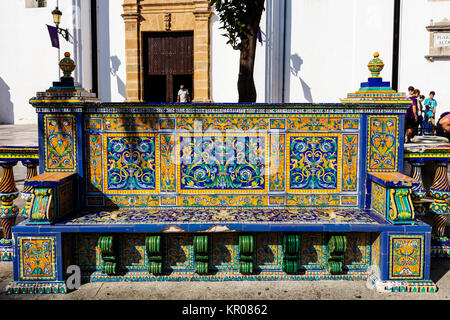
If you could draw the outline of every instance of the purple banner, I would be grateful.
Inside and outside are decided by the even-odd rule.
[[[260,45],[263,45],[262,33],[260,28],[259,28],[257,33],[257,37],[258,41],[262,44]]]
[[[52,44],[52,46],[59,49],[60,48],[59,43],[58,30],[57,28],[53,26],[47,25],[48,30]]]

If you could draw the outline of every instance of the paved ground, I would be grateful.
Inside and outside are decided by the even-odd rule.
[[[109,299],[177,299],[184,300],[211,299],[224,300],[247,299],[297,299],[302,300],[315,299],[351,299],[355,300],[364,299],[384,300],[411,299],[425,300],[434,299],[450,299],[450,260],[434,259],[431,266],[431,277],[440,290],[434,294],[411,294],[399,293],[393,294],[380,293],[366,288],[365,281],[319,281],[311,282],[301,281],[297,282],[289,281],[257,282],[207,282],[159,283],[155,282],[149,283],[90,283],[82,285],[80,289],[65,295],[6,295],[5,288],[12,279],[12,263],[4,262],[0,263],[0,299],[31,299],[35,300],[48,299],[60,300],[73,299],[96,299],[100,300]],[[32,125],[0,125],[0,144],[11,145],[37,145],[37,127]],[[14,169],[18,188],[22,189],[25,172],[24,168],[19,165]],[[23,205],[23,201],[16,204]]]
[[[129,299],[136,300],[147,299],[206,300],[251,300],[268,299],[287,300],[291,299],[300,300],[337,300],[343,299],[362,300],[366,299],[383,300],[413,299],[417,300],[450,299],[450,261],[433,261],[432,268],[432,279],[437,282],[439,290],[436,294],[377,293],[376,291],[367,289],[364,281],[320,281],[308,282],[304,281],[240,282],[188,282],[172,283],[168,282],[130,283],[90,283],[82,285],[80,289],[65,295],[6,295],[4,289],[12,278],[12,263],[0,263],[0,299],[27,299],[40,300],[44,299],[65,300],[69,299],[80,300]]]

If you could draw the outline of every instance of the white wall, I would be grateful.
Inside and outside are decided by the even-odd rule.
[[[288,58],[286,62],[287,83],[285,92],[288,102],[337,102],[349,92],[357,91],[360,83],[368,78],[367,64],[374,51],[379,51],[386,66],[382,73],[384,79],[390,82],[392,66],[393,0],[286,0],[291,13],[287,22],[288,41],[286,45]],[[56,0],[48,0],[46,8],[25,8],[25,0],[0,1],[0,123],[36,123],[36,114],[27,101],[38,91],[43,91],[58,79],[58,50],[51,46],[46,24],[53,25],[51,11],[56,7]],[[400,49],[399,90],[405,92],[409,84],[418,87],[426,96],[431,89],[437,92],[438,114],[450,109],[450,59],[442,59],[431,62],[423,57],[428,54],[429,34],[425,27],[433,19],[438,22],[443,18],[450,18],[450,1],[403,0]],[[124,101],[126,76],[125,53],[125,30],[122,15],[122,1],[97,0],[99,96],[104,101]],[[74,77],[87,90],[92,88],[89,1],[82,0],[60,1],[60,9],[63,13],[61,27],[68,28],[74,39],[71,44],[60,38],[62,56],[65,51],[69,51],[79,67]],[[214,102],[238,102],[237,82],[239,69],[239,51],[234,50],[227,44],[217,16],[213,16],[211,27],[211,72],[212,98]],[[266,10],[261,21],[264,42],[262,47],[258,41],[254,76],[258,102],[265,102],[266,77]],[[282,58],[272,62],[282,64]]]
[[[124,21],[121,15],[123,12],[122,1],[97,0],[97,6],[98,56],[98,64],[99,98],[104,102],[123,102],[126,97],[126,73],[125,50],[125,30]]]
[[[35,95],[37,91],[42,91],[51,86],[52,81],[58,81],[58,50],[52,47],[46,24],[53,25],[51,12],[56,6],[56,0],[49,0],[45,8],[25,8],[25,1],[0,1],[0,41],[1,45],[0,56],[0,123],[35,123],[37,118],[34,108],[29,105],[28,100]],[[65,1],[60,4],[60,9],[63,13],[61,26],[66,26],[72,22],[72,3]],[[60,39],[62,56],[66,50],[72,52],[68,43]]]
[[[227,38],[223,36],[224,30],[220,29],[221,24],[217,15],[213,15],[211,22],[211,75],[212,97],[213,102],[219,103],[224,102],[238,102],[238,92],[237,85],[239,70],[240,51],[234,49],[227,43]],[[265,13],[264,11],[260,23],[260,27],[263,34],[263,45],[257,42],[255,62],[254,78],[257,95],[257,102],[265,102],[265,36]]]
[[[33,107],[28,103],[29,99],[35,95],[37,91],[44,91],[50,87],[53,81],[59,81],[58,49],[52,47],[46,24],[53,25],[53,20],[51,12],[56,6],[56,0],[47,0],[47,7],[39,8],[25,8],[25,0],[17,0],[13,1],[0,1],[0,42],[1,46],[0,55],[0,123],[14,123],[19,124],[36,123],[37,117]],[[68,28],[72,37],[71,42],[67,42],[60,36],[61,59],[66,51],[70,52],[77,65],[77,69],[74,74],[75,80],[87,89],[91,89],[90,33],[90,16],[89,11],[86,7],[87,1],[77,0],[59,2],[59,8],[63,13],[60,27]]]
[[[394,5],[393,0],[288,0],[291,6],[292,18],[288,21],[291,37],[289,53],[291,58],[286,65],[292,69],[287,71],[290,75],[287,82],[286,95],[293,102],[337,102],[348,93],[358,90],[361,82],[366,81],[370,75],[366,65],[377,50],[386,66],[381,75],[387,81],[391,81],[392,59],[393,13]]]
[[[438,102],[437,117],[444,111],[450,111],[450,59],[435,59],[432,63],[423,56],[428,55],[429,41],[429,33],[425,27],[430,24],[430,18],[437,22],[445,18],[450,19],[450,1],[407,0],[402,2],[401,33],[400,46],[399,91],[407,91],[408,86],[412,85],[420,90],[422,94],[428,97],[429,92],[433,90],[437,93],[435,98]]]

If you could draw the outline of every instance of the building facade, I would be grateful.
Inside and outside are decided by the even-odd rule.
[[[96,92],[101,100],[107,102],[174,101],[179,84],[184,84],[190,91],[194,102],[234,102],[238,101],[237,82],[239,67],[239,52],[227,45],[219,20],[207,0],[92,0],[56,1],[21,0],[0,2],[0,38],[2,45],[0,52],[0,123],[36,123],[36,114],[27,101],[39,90],[45,89],[60,76],[55,65],[59,51],[51,46],[46,24],[53,25],[51,11],[58,5],[63,14],[60,27],[67,28],[70,34],[69,41],[60,38],[60,58],[65,51],[70,51],[77,65],[75,79],[84,88]],[[450,60],[447,52],[450,45],[446,38],[449,34],[450,0],[282,0],[267,0],[261,23],[262,42],[258,43],[254,77],[257,90],[257,102],[337,102],[356,87],[360,80],[367,77],[367,70],[361,67],[375,51],[379,51],[386,66],[382,77],[391,80],[395,89],[405,92],[410,85],[419,88],[426,97],[431,90],[436,91],[438,114],[450,109]]]

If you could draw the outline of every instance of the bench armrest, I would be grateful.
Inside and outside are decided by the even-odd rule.
[[[370,209],[371,209],[393,224],[406,224],[414,222],[414,207],[411,198],[411,190],[414,184],[419,183],[415,179],[398,172],[394,172],[390,173],[368,173],[368,196],[370,200]]]
[[[78,203],[76,195],[78,176],[76,173],[44,173],[26,181],[24,186],[29,186],[33,188],[32,194],[32,198],[30,207],[26,213],[29,219],[28,224],[51,224],[60,220],[64,217],[70,214],[77,209]]]

